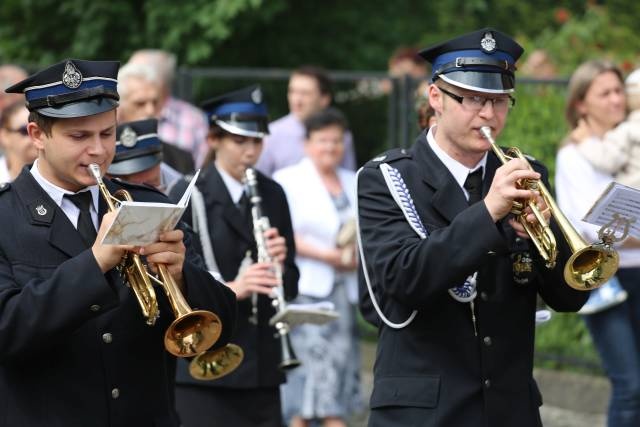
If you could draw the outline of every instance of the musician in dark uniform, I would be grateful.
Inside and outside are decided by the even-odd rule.
[[[269,320],[275,313],[270,295],[279,282],[270,263],[256,262],[256,244],[253,233],[251,209],[245,190],[244,178],[246,169],[254,166],[261,152],[263,138],[268,132],[268,116],[260,87],[253,86],[229,93],[206,102],[202,106],[211,121],[207,139],[211,151],[195,186],[203,198],[199,204],[197,194],[192,194],[190,207],[182,218],[198,231],[196,241],[200,242],[203,255],[212,273],[218,275],[236,294],[238,301],[238,320],[236,330],[231,340],[244,350],[244,359],[237,369],[226,376],[210,381],[196,380],[190,376],[185,363],[179,365],[177,380],[177,409],[185,427],[212,426],[220,422],[232,426],[282,426],[279,385],[286,380],[278,365],[284,360],[275,328],[269,325]],[[283,266],[282,284],[286,301],[297,296],[298,270],[294,262],[295,247],[288,205],[283,189],[275,181],[256,171],[258,192],[262,200],[262,210],[272,226],[265,234],[269,255]],[[175,201],[181,197],[186,186],[184,182],[175,186],[170,195]],[[256,304],[252,303],[254,293],[257,298]]]
[[[116,132],[116,151],[112,162],[107,172],[108,176],[132,183],[149,185],[167,194],[170,188],[181,179],[183,175],[163,162],[164,155],[162,143],[158,138],[157,131],[157,119],[146,119],[118,124]]]
[[[515,86],[514,65],[524,49],[508,36],[493,29],[482,29],[425,49],[421,55],[432,64],[433,72],[428,94],[430,103],[436,113],[437,124],[421,134],[411,149],[392,150],[368,162],[359,173],[358,188],[360,237],[365,270],[361,282],[361,309],[365,317],[380,327],[373,386],[369,426],[485,426],[518,427],[541,426],[539,411],[542,400],[532,375],[536,298],[538,293],[550,307],[558,311],[578,311],[588,294],[570,288],[563,279],[563,268],[570,251],[553,219],[551,225],[559,244],[556,267],[548,269],[523,228],[509,213],[515,199],[536,199],[545,218],[551,218],[543,199],[532,190],[517,188],[516,181],[527,178],[547,180],[547,168],[531,159],[532,172],[524,159],[513,159],[502,165],[479,128],[489,126],[494,137],[500,134],[512,105]],[[526,220],[535,219],[527,207]]]
[[[164,264],[192,306],[213,311],[220,317],[223,327],[218,347],[228,342],[233,329],[236,308],[233,293],[202,268],[202,260],[196,253],[186,249],[182,230],[163,232],[158,242],[139,248],[101,244],[101,240],[113,219],[100,195],[94,176],[86,168],[95,162],[103,175],[112,160],[115,149],[117,93],[116,88],[117,62],[66,60],[35,74],[6,90],[11,93],[24,93],[30,114],[28,132],[38,150],[38,158],[32,166],[26,166],[13,183],[4,185],[0,191],[0,386],[0,426],[52,427],[89,426],[179,426],[174,405],[175,358],[163,346],[164,332],[175,317],[161,288],[155,290],[160,312],[154,326],[147,325],[134,294],[123,282],[115,268],[127,250],[136,250],[155,272],[155,262]],[[139,201],[168,201],[161,193],[149,188],[104,180],[111,193],[122,187]]]

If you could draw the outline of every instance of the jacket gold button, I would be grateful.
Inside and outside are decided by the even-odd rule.
[[[118,388],[114,388],[113,390],[112,388],[111,394],[113,399],[118,399],[120,395],[120,392]]]
[[[492,341],[491,337],[487,336],[483,338],[483,341],[486,346],[490,346],[492,345]]]
[[[102,339],[104,343],[110,344],[112,342],[113,338],[111,333],[106,333],[102,335]]]
[[[101,308],[100,305],[95,304],[90,306],[90,310],[94,312],[98,312]]]

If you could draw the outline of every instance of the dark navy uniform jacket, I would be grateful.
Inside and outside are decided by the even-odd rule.
[[[275,328],[269,325],[269,319],[276,313],[271,299],[263,294],[258,296],[258,325],[248,322],[251,315],[251,297],[238,302],[238,318],[236,324],[236,329],[231,341],[241,347],[244,352],[244,358],[241,364],[233,373],[213,381],[202,381],[193,379],[189,374],[185,363],[179,363],[177,379],[178,384],[193,384],[205,387],[222,387],[244,389],[275,387],[284,382],[285,376],[277,367],[281,360],[280,339],[275,336],[276,332]],[[253,235],[253,227],[250,213],[241,213],[232,200],[222,178],[213,164],[201,172],[197,185],[204,199],[211,242],[220,273],[225,281],[233,281],[237,275],[239,267],[248,250],[250,249],[255,262],[256,244]],[[270,222],[286,240],[287,252],[283,270],[283,284],[286,301],[297,297],[299,272],[295,264],[295,245],[288,204],[284,192],[279,184],[257,171],[256,173],[263,214],[269,218]],[[171,191],[170,197],[177,200],[181,197],[186,186],[183,182]],[[183,220],[188,223],[192,222],[191,207],[185,213]],[[199,242],[199,237],[194,237],[194,242]]]
[[[174,316],[163,290],[156,287],[161,314],[154,326],[147,326],[132,291],[124,285],[115,270],[102,274],[90,250],[85,247],[79,234],[63,212],[41,188],[26,167],[15,181],[0,192],[0,363],[0,426],[54,427],[89,426],[178,426],[173,400],[175,358],[164,350],[163,336]],[[223,327],[218,346],[228,342],[236,318],[235,295],[197,264],[202,260],[188,248],[184,265],[185,295],[192,308],[210,309],[220,317]],[[167,201],[160,193],[143,187],[126,185],[136,201]],[[112,193],[124,185],[105,180],[107,186]],[[102,199],[99,210],[100,219],[107,209]]]
[[[369,162],[360,173],[358,186],[359,214],[363,246],[367,267],[385,314],[394,322],[403,322],[416,309],[419,313],[410,325],[402,329],[393,329],[380,322],[371,305],[364,282],[360,284],[361,309],[365,318],[379,325],[379,339],[374,370],[374,387],[370,402],[372,408],[369,426],[486,426],[517,427],[540,426],[539,409],[541,397],[532,375],[536,298],[538,293],[550,307],[558,311],[577,311],[586,300],[589,293],[572,290],[564,281],[562,271],[569,252],[561,233],[552,221],[560,252],[555,269],[547,269],[529,240],[517,238],[505,218],[495,225],[483,202],[469,206],[463,192],[449,171],[430,148],[424,132],[411,149],[387,152],[383,161],[399,170],[413,198],[419,217],[430,234],[422,241],[409,225],[390,194],[376,161]],[[476,337],[469,303],[458,302],[449,295],[448,289],[464,282],[466,277],[478,270],[478,295],[475,301]],[[532,271],[527,275],[514,277],[514,256],[529,251],[532,259]],[[501,165],[495,154],[489,152],[482,193],[487,193],[496,170]],[[537,161],[533,165],[546,182],[547,172]]]

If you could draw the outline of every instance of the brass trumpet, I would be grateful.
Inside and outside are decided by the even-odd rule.
[[[163,287],[176,318],[165,332],[164,343],[166,350],[177,357],[189,357],[200,353],[211,347],[218,339],[221,333],[221,321],[217,315],[209,311],[191,309],[165,265],[157,264],[160,280],[148,272],[139,255],[128,251],[117,268],[125,282],[134,292],[144,316],[147,320],[147,324],[153,325],[159,316],[159,311],[155,291],[151,282]],[[133,200],[127,190],[121,189],[111,195],[103,182],[100,169],[97,164],[90,164],[88,168],[90,173],[96,181],[102,196],[107,204],[109,211],[115,210],[120,202]]]
[[[227,343],[224,347],[214,350],[210,350],[200,354],[193,359],[190,363],[189,368],[190,375],[194,378],[201,380],[216,380],[234,371],[241,363],[244,357],[244,353],[241,347],[232,343]]]
[[[614,275],[618,268],[619,258],[617,253],[612,247],[612,240],[605,238],[607,234],[601,234],[603,241],[588,245],[560,210],[544,184],[539,180],[524,180],[519,184],[521,188],[538,191],[554,217],[566,240],[571,250],[572,255],[564,266],[564,278],[568,285],[577,290],[586,291],[598,288]],[[546,263],[546,268],[552,268],[556,265],[557,249],[556,239],[547,221],[539,209],[535,200],[531,199],[523,202],[519,201],[514,202],[512,212],[523,226]],[[519,149],[515,147],[509,148],[505,154],[492,137],[490,127],[485,126],[480,129],[482,136],[490,142],[493,151],[503,164],[514,158],[519,158],[526,161],[531,170],[530,164]],[[529,223],[526,219],[525,206],[529,207],[536,219],[535,223]]]

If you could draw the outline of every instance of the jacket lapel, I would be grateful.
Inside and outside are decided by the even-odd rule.
[[[200,188],[206,201],[209,203],[219,204],[222,209],[222,215],[224,220],[242,239],[251,244],[253,241],[253,236],[249,226],[250,221],[244,216],[233,202],[224,182],[213,164],[207,170],[203,177],[204,185]]]
[[[465,209],[469,206],[463,192],[449,171],[432,150],[429,146],[426,137],[426,133],[423,133],[414,146],[414,152],[419,165],[429,165],[422,168],[423,174],[423,181],[435,191],[433,193],[431,206],[450,222],[454,219],[456,215]]]
[[[16,190],[27,209],[30,215],[30,221],[33,226],[42,226],[50,228],[48,238],[50,244],[70,257],[75,256],[87,248],[76,229],[65,214],[35,180],[27,168],[25,168],[12,185]]]

